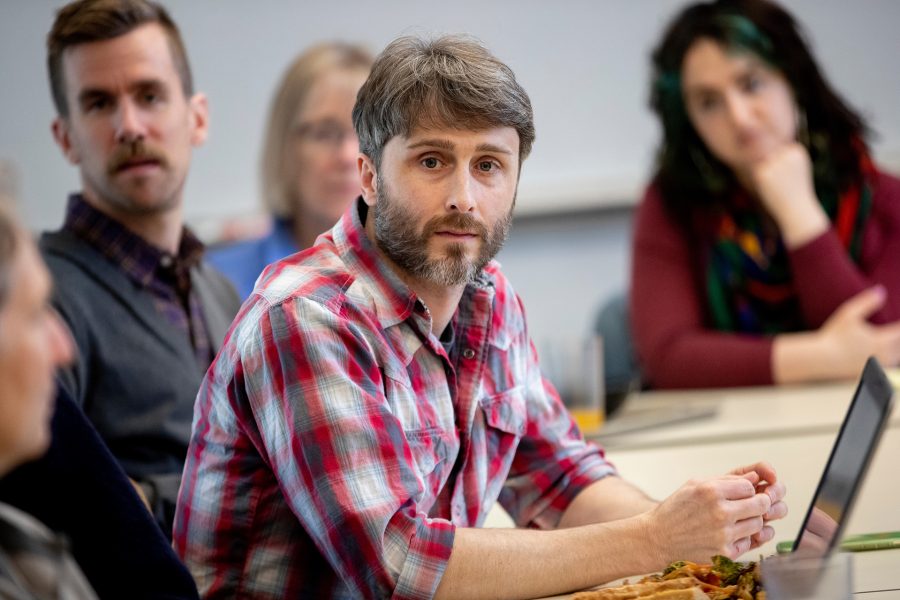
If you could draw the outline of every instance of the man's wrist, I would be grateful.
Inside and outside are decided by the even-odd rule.
[[[642,562],[639,572],[646,573],[657,569],[668,561],[669,557],[663,549],[667,546],[664,536],[664,532],[655,518],[655,511],[651,510],[633,517],[635,524],[635,529],[639,545],[634,555]]]

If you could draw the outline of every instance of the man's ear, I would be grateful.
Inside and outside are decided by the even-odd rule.
[[[206,95],[198,92],[189,99],[191,136],[190,140],[193,147],[199,147],[204,143],[207,137],[209,124],[208,111],[208,101]]]
[[[72,165],[76,165],[80,164],[80,154],[76,146],[72,141],[70,131],[70,124],[64,117],[58,116],[53,121],[51,125],[51,131],[56,143],[60,148],[64,156]]]
[[[378,180],[376,168],[371,158],[361,152],[358,156],[358,168],[362,189],[362,195],[364,200],[369,207],[373,206],[377,203],[378,189]]]

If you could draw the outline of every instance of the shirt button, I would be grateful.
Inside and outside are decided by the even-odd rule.
[[[167,254],[163,254],[160,259],[160,265],[164,268],[169,268],[173,265],[174,260],[172,256]]]
[[[465,359],[470,359],[474,358],[475,354],[474,350],[470,348],[465,348],[462,354]]]

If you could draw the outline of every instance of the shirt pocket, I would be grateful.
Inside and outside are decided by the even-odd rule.
[[[520,441],[525,432],[527,423],[526,401],[524,391],[521,387],[517,387],[480,399],[480,408],[484,416],[485,430],[483,439],[485,446],[483,455],[489,463],[488,476],[491,481],[488,487],[493,488],[505,481]]]
[[[449,447],[446,437],[446,433],[438,427],[403,431],[414,462],[417,479],[417,487],[422,491],[414,497],[420,509],[428,512],[444,482],[444,473],[447,469]]]
[[[516,387],[481,399],[479,403],[484,415],[488,428],[520,437],[524,434],[527,421],[527,410],[524,391],[522,387]]]

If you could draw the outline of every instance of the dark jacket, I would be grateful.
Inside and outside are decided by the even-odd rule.
[[[100,598],[167,599],[196,599],[198,595],[193,579],[177,557],[168,542],[132,487],[124,473],[84,415],[64,390],[60,389],[52,422],[52,443],[47,453],[38,460],[19,467],[0,481],[0,501],[14,506],[36,518],[68,540],[73,557]]]

